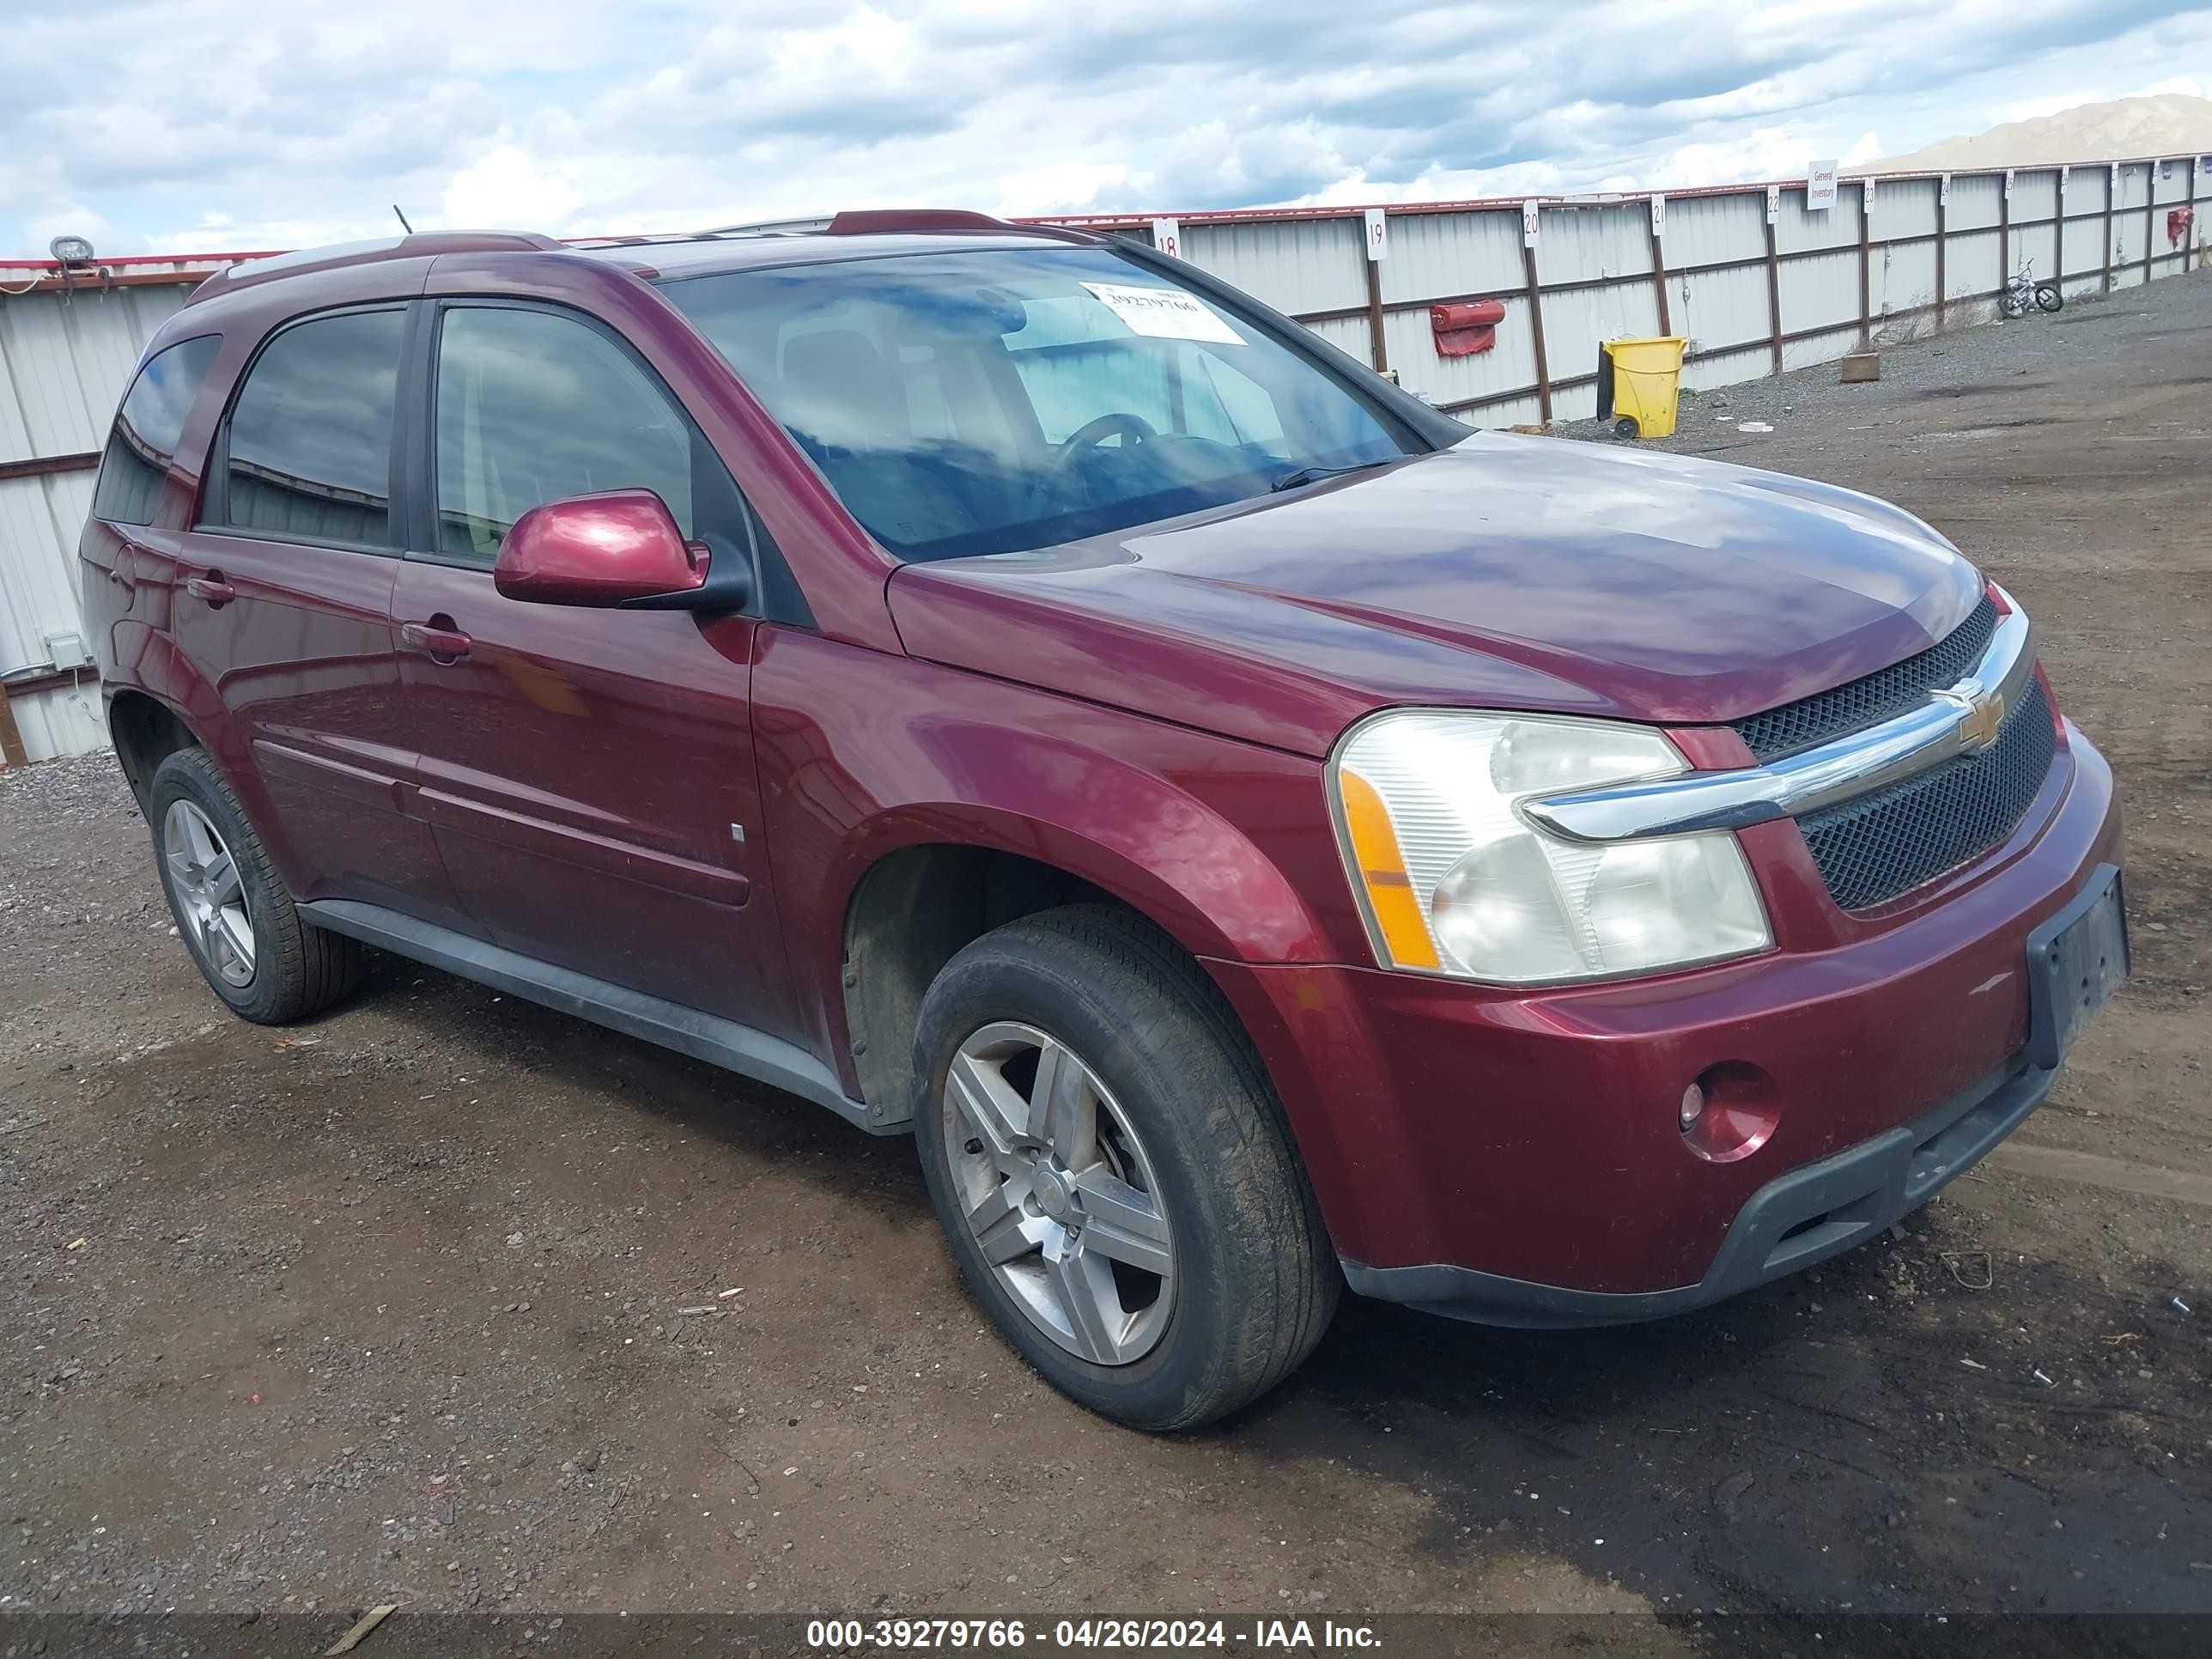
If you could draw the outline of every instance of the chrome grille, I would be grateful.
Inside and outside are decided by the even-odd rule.
[[[2030,679],[1990,747],[1978,754],[1955,757],[1895,784],[1803,817],[1798,821],[1827,890],[1840,908],[1856,911],[1881,904],[1958,867],[2002,841],[2017,826],[2049,774],[2057,746],[2052,717],[2039,680]]]
[[[1998,618],[1994,603],[1985,595],[1978,607],[1939,643],[1903,661],[1848,684],[1735,722],[1734,727],[1761,763],[1874,725],[1924,702],[1931,692],[1951,686],[1970,672],[1988,647]]]

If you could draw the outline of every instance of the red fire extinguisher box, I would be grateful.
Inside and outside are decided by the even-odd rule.
[[[1458,357],[1490,351],[1495,346],[1495,329],[1506,315],[1504,301],[1492,299],[1469,302],[1438,304],[1431,307],[1431,320],[1436,350],[1441,357]]]

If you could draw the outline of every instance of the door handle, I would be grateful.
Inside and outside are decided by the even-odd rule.
[[[472,646],[471,636],[454,625],[450,617],[436,617],[427,622],[407,622],[399,626],[401,642],[409,649],[426,655],[440,664],[451,664],[468,656]]]
[[[212,570],[205,574],[187,578],[185,586],[189,593],[205,601],[212,608],[219,609],[236,598],[234,588],[224,579],[220,572]]]

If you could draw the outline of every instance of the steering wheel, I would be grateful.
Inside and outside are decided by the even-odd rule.
[[[1055,482],[1083,457],[1110,436],[1122,436],[1125,447],[1148,442],[1159,437],[1157,428],[1140,416],[1127,412],[1111,412],[1092,419],[1076,429],[1059,446],[1050,466]]]

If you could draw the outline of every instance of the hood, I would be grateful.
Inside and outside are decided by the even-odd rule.
[[[1865,495],[1795,477],[1633,449],[1483,433],[1451,449],[1235,507],[1030,553],[902,566],[889,585],[891,611],[907,650],[929,659],[1304,754],[1324,755],[1346,725],[1381,706],[1418,704],[1571,713],[1683,726],[1733,720],[1888,666],[1939,640],[1978,603],[1982,579],[1945,539],[1907,513]]]

